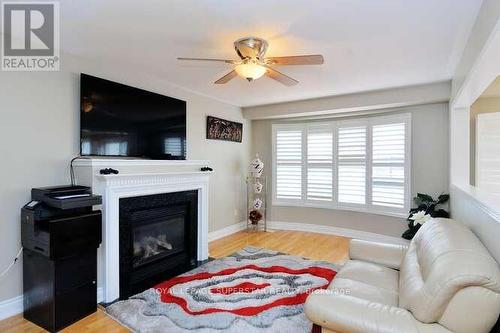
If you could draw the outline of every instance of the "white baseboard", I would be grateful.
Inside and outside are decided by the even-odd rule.
[[[0,320],[6,319],[6,318],[17,315],[22,313],[24,308],[23,305],[23,294],[4,301],[0,302]],[[98,286],[97,291],[97,302],[99,303],[104,300],[103,288]]]
[[[402,238],[353,229],[322,225],[303,223],[276,221],[268,221],[268,229],[281,230],[286,230],[310,232],[320,233],[334,235],[371,241],[384,242],[394,244],[407,244],[410,242]],[[209,242],[231,235],[246,228],[246,222],[244,221],[209,233],[208,238]]]
[[[103,287],[98,287],[97,290],[97,303],[100,303],[104,301],[104,292]]]
[[[22,295],[9,299],[5,300],[1,302],[0,303],[0,320],[19,314],[23,312],[23,297]]]
[[[268,221],[268,229],[300,231],[334,235],[370,241],[382,242],[394,244],[407,244],[410,242],[402,238],[384,235],[358,230],[338,227],[304,223],[299,223],[275,221]]]
[[[211,232],[209,232],[208,237],[208,241],[210,242],[224,237],[233,234],[246,228],[246,223],[247,222],[243,221],[236,224],[231,225],[227,227]]]

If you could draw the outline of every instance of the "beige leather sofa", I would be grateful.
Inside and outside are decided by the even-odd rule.
[[[476,236],[463,224],[451,219],[434,219],[425,223],[408,246],[402,246],[356,240],[350,242],[350,259],[337,274],[327,291],[310,295],[306,301],[305,312],[310,320],[322,327],[323,332],[375,332],[379,333],[424,332],[445,332],[474,333],[489,332],[499,317],[500,309],[500,271],[499,266]]]

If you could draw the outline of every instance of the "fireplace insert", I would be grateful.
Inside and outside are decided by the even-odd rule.
[[[124,299],[149,288],[167,279],[196,267],[197,263],[197,205],[198,194],[196,190],[125,198],[120,198],[120,299]]]

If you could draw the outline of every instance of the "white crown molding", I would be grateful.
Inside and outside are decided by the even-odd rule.
[[[177,167],[186,166],[209,166],[211,162],[210,160],[156,160],[144,159],[136,158],[138,159],[126,158],[111,158],[87,157],[83,156],[78,158],[73,162],[73,166],[96,167],[127,167],[148,166],[148,167],[155,166],[173,166]]]
[[[252,120],[318,116],[342,113],[363,112],[374,110],[396,108],[437,103],[444,103],[449,101],[451,90],[451,81],[440,81],[431,83],[376,90],[347,94],[270,104],[243,107],[244,118]]]

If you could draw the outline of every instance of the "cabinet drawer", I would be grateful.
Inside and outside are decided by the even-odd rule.
[[[96,249],[92,251],[89,251],[76,256],[60,259],[56,261],[55,270],[55,289],[57,295],[85,284],[96,284],[97,276],[97,254]]]
[[[56,295],[55,310],[56,318],[56,331],[69,325],[90,314],[94,313],[97,309],[97,294],[96,296],[97,289],[95,284],[88,284],[59,295]]]
[[[72,217],[68,217],[50,221],[49,226],[51,259],[63,258],[69,256],[82,252],[97,248],[101,242],[101,213],[97,211],[90,214]]]

